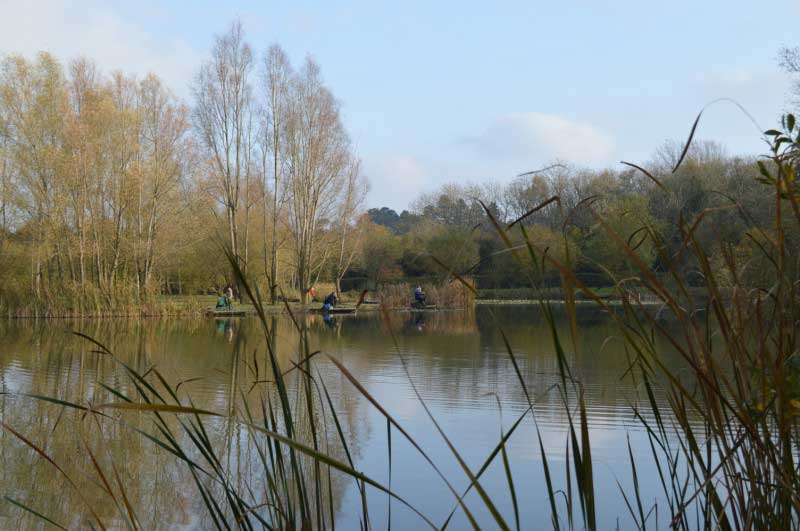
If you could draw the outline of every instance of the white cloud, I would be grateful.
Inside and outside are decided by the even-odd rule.
[[[368,202],[369,206],[389,206],[396,209],[406,208],[421,192],[430,191],[447,182],[478,182],[492,180],[507,181],[520,173],[541,167],[555,160],[562,160],[593,167],[601,167],[614,163],[615,147],[611,135],[588,123],[576,122],[557,115],[534,112],[520,112],[501,116],[481,128],[471,136],[418,147],[399,154],[384,154],[365,158],[365,170],[372,183]]]
[[[510,163],[517,164],[520,172],[555,159],[564,159],[577,164],[593,166],[607,164],[612,160],[614,152],[614,144],[611,136],[591,124],[569,120],[561,116],[536,112],[519,112],[501,116],[478,135],[464,140],[460,143],[468,155],[486,163],[497,164],[503,167]]]
[[[388,206],[399,211],[407,207],[410,202],[425,188],[430,179],[431,175],[425,165],[412,156],[392,154],[377,154],[363,158],[365,172],[370,181],[371,186],[367,202],[368,207]]]
[[[97,0],[70,2],[54,0],[21,1],[17,0],[0,0],[0,53],[20,53],[29,57],[40,51],[49,51],[63,61],[82,55],[94,60],[103,71],[108,72],[117,69],[140,75],[153,72],[160,76],[175,93],[181,96],[189,95],[188,86],[202,56],[181,39],[155,36],[134,23],[125,19],[109,6]]]

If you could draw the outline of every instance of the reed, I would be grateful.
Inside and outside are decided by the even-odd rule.
[[[453,280],[435,283],[426,282],[420,284],[426,295],[426,304],[444,308],[469,308],[473,306],[476,296],[475,292],[467,288],[460,282]],[[397,283],[395,284],[384,284],[379,287],[377,297],[381,304],[387,308],[408,308],[414,300],[413,292],[415,285],[407,283]]]
[[[616,233],[606,220],[585,206],[632,264],[627,277],[615,279],[616,294],[622,305],[622,312],[577,278],[567,258],[560,262],[530,239],[523,225],[504,227],[492,218],[493,225],[521,263],[532,263],[531,282],[534,287],[547,265],[560,271],[572,336],[570,348],[578,349],[575,302],[579,294],[590,299],[616,321],[631,360],[627,373],[639,383],[644,395],[633,411],[648,434],[672,528],[759,529],[795,529],[800,523],[800,474],[797,466],[800,401],[798,338],[800,263],[790,242],[800,229],[800,193],[795,176],[800,158],[800,134],[793,116],[785,117],[782,131],[767,131],[773,150],[760,164],[764,193],[774,196],[773,227],[759,227],[751,214],[737,202],[701,212],[695,219],[678,221],[683,242],[675,250],[655,226],[644,225],[634,231],[651,241],[668,275],[656,275],[631,241],[633,235]],[[583,527],[595,528],[593,508],[595,498],[589,440],[582,428],[586,420],[580,393],[581,382],[571,378],[568,367],[562,370],[561,394],[571,386],[577,389],[579,435],[569,422],[575,489],[579,496]],[[733,210],[748,227],[747,237],[758,243],[756,252],[743,261],[729,244],[720,243],[718,249],[702,248],[695,236],[699,230],[714,230],[713,211]],[[629,453],[633,490],[621,493],[637,527],[653,527],[657,506],[647,506],[641,497],[633,452]],[[680,368],[666,366],[655,338],[663,338],[683,359]],[[697,265],[704,287],[694,290],[680,263],[689,256]],[[525,249],[513,248],[508,233],[517,229],[525,242]],[[656,386],[670,398],[668,409],[655,400]],[[677,170],[688,150],[697,125],[696,121],[681,157],[673,171]],[[563,348],[553,326],[552,333],[561,364]],[[747,281],[756,266],[759,280],[768,279],[766,285]],[[553,318],[543,294],[540,304],[549,320]],[[568,500],[566,513],[569,526],[573,527],[572,505]],[[553,502],[554,526],[558,527],[558,508]],[[565,231],[572,212],[563,212]]]
[[[184,298],[178,299],[162,298],[153,293],[138,293],[134,285],[121,283],[109,289],[100,289],[91,284],[83,285],[66,283],[56,291],[47,289],[38,295],[26,290],[17,291],[10,288],[0,289],[0,316],[7,318],[68,318],[91,317],[134,317],[201,314],[205,308],[199,301],[193,298]]]

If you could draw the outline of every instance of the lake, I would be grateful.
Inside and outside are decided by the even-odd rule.
[[[131,429],[133,425],[154,433],[153,425],[142,412],[119,412],[129,425],[103,421],[101,427],[78,411],[19,394],[35,394],[83,404],[109,402],[114,398],[101,384],[135,395],[120,366],[86,340],[71,333],[79,330],[109,347],[123,361],[152,379],[156,371],[179,389],[181,403],[241,418],[252,396],[264,385],[266,362],[264,334],[256,318],[218,320],[208,318],[165,320],[17,321],[0,323],[0,420],[42,448],[70,477],[73,487],[54,468],[8,431],[0,431],[0,496],[10,496],[70,528],[83,527],[82,519],[88,516],[82,496],[105,511],[97,513],[108,526],[121,526],[118,508],[104,490],[85,447],[89,446],[106,471],[116,467],[127,497],[145,529],[214,528],[186,466]],[[568,417],[558,392],[551,388],[560,381],[552,339],[543,316],[535,306],[480,306],[467,311],[392,314],[386,323],[377,312],[328,319],[308,315],[309,347],[337,358],[423,448],[460,493],[469,483],[415,393],[412,382],[447,436],[473,471],[477,470],[528,405],[500,333],[500,322],[516,355],[523,378],[536,400],[534,410],[556,489],[564,488]],[[600,529],[634,527],[618,485],[628,490],[632,484],[628,440],[634,453],[645,510],[660,502],[659,527],[669,524],[647,438],[630,405],[637,399],[637,382],[625,375],[629,360],[610,318],[591,307],[579,310],[579,351],[567,353],[574,376],[583,384],[590,429]],[[329,390],[357,469],[383,484],[390,484],[386,420],[321,353],[311,363]],[[548,497],[533,417],[527,416],[506,445],[523,528],[551,527]],[[440,526],[455,506],[454,496],[415,449],[393,428],[391,488]],[[259,486],[258,459],[245,429],[228,417],[209,417],[205,424],[232,482]],[[355,481],[337,473],[331,484],[337,528],[358,529],[362,501]],[[499,455],[480,481],[512,527],[514,512],[502,460]],[[277,355],[286,371],[298,357],[299,335],[288,315],[272,318],[277,331]],[[0,528],[38,528],[40,521],[4,501],[0,505]],[[386,494],[368,488],[367,503],[373,529],[386,528],[390,505]],[[391,524],[396,529],[424,528],[422,520],[395,500],[391,504]],[[465,498],[484,528],[496,527],[474,491]],[[469,521],[457,510],[449,529],[469,528]],[[680,361],[663,345],[665,363],[677,367]],[[569,334],[565,319],[559,329],[565,341]]]

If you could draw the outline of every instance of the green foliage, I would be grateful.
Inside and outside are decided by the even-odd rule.
[[[394,210],[387,207],[372,208],[367,211],[369,218],[373,223],[387,227],[392,233],[401,235],[407,233],[418,220],[418,216],[413,215],[406,210],[404,210],[399,214]]]
[[[653,227],[654,220],[648,209],[647,198],[637,195],[627,195],[617,198],[609,198],[599,210],[610,228],[622,237],[636,250],[636,254],[648,265],[652,265],[656,256],[654,244],[647,236],[647,227]],[[598,271],[602,269],[618,273],[630,270],[632,263],[629,257],[619,252],[608,231],[597,221],[589,229],[579,240],[580,253],[585,257],[584,264],[587,268]],[[559,261],[564,261],[562,256]]]
[[[568,249],[570,268],[586,285],[611,287],[617,279],[637,271],[634,258],[618,251],[617,241],[609,235],[609,228],[634,249],[635,257],[660,276],[668,275],[670,269],[687,273],[691,286],[700,286],[704,282],[696,256],[679,250],[684,246],[684,224],[702,214],[708,220],[693,231],[699,246],[714,250],[721,241],[744,257],[758,247],[756,232],[768,232],[775,213],[774,201],[763,194],[757,180],[763,177],[759,164],[768,166],[772,163],[727,156],[717,144],[695,141],[684,151],[682,144],[667,143],[656,151],[646,176],[635,168],[595,171],[558,164],[531,175],[523,175],[505,186],[446,185],[434,193],[423,195],[414,202],[414,214],[398,214],[389,208],[371,209],[370,216],[391,230],[382,236],[395,241],[393,245],[384,240],[381,245],[401,252],[380,254],[386,278],[428,276],[441,272],[431,257],[440,258],[458,272],[471,274],[480,288],[522,288],[530,281],[530,263],[520,262],[484,217],[476,215],[480,196],[498,222],[508,224],[519,219],[528,231],[531,245],[538,255],[548,254],[563,263]],[[560,284],[560,271],[547,261],[536,269],[536,281],[553,288]],[[784,240],[791,252],[800,254],[797,231],[787,231]],[[752,264],[745,277],[760,286],[757,276],[763,269]],[[507,235],[513,246],[523,245],[523,237],[515,230]],[[712,250],[711,259],[721,263],[724,259],[720,251]],[[375,263],[368,274],[357,267],[355,273],[374,278]],[[658,242],[647,235],[653,232],[660,236]],[[672,171],[682,155],[681,165]]]
[[[372,282],[377,283],[398,278],[401,274],[398,263],[402,254],[402,241],[393,237],[389,228],[372,222],[368,220],[362,220],[361,223],[365,224],[361,256],[354,268],[359,268]]]
[[[436,264],[437,259],[449,265],[456,271],[465,271],[474,265],[478,259],[478,245],[470,231],[462,228],[450,228],[430,220],[425,220],[416,225],[413,230],[403,237],[403,244],[404,248],[401,263],[404,273],[408,276],[429,276],[442,272],[441,267]]]

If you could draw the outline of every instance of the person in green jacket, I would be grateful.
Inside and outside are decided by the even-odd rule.
[[[223,293],[219,295],[217,301],[215,309],[218,310],[230,310],[232,307],[232,300],[227,294],[227,288]]]

